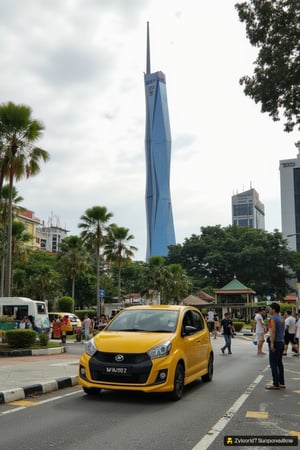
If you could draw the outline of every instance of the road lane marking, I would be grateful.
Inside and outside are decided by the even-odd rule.
[[[28,407],[37,406],[45,404],[60,399],[81,393],[83,393],[82,389],[81,388],[71,393],[64,394],[50,398],[45,400],[34,402],[23,400],[13,402],[9,402],[8,405],[18,406],[17,407],[0,413],[0,417],[3,415],[5,415],[17,412],[27,408]]]
[[[38,403],[36,402],[25,400],[20,400],[16,401],[13,401],[9,403],[10,405],[21,406],[26,406],[24,407],[33,406],[37,406]]]
[[[208,432],[193,448],[192,450],[207,450],[212,443],[219,435],[232,418],[238,411],[243,404],[255,388],[260,382],[263,379],[264,375],[259,375],[248,387],[245,392],[241,395],[227,411],[224,415]]]
[[[265,411],[247,411],[245,415],[245,417],[254,418],[267,419],[269,417],[269,413]]]

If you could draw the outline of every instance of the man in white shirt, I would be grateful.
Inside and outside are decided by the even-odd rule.
[[[293,350],[297,353],[296,347],[295,344],[295,336],[296,320],[292,315],[292,311],[290,310],[286,310],[284,314],[285,320],[285,332],[284,341],[285,339],[284,351],[283,355],[286,356],[287,354],[289,343],[291,343],[292,347]]]
[[[207,314],[207,320],[208,328],[211,334],[213,334],[214,330],[214,312],[210,310],[209,310]]]
[[[254,318],[257,344],[257,354],[260,355],[264,355],[267,353],[263,352],[263,345],[265,340],[264,337],[265,333],[265,329],[264,318],[266,313],[264,308],[260,307],[259,307],[257,312]]]

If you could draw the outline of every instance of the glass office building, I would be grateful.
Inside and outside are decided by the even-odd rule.
[[[257,229],[265,230],[265,215],[264,206],[259,199],[259,195],[256,190],[251,188],[249,190],[232,196],[232,225],[244,226]]]
[[[281,160],[279,169],[280,171],[281,205],[281,211],[282,233],[284,238],[288,240],[290,249],[300,251],[300,141],[295,144],[298,149],[298,154],[296,158],[292,159]]]
[[[146,122],[145,143],[146,165],[146,191],[145,195],[147,230],[147,247],[146,260],[153,256],[167,256],[168,252],[168,246],[175,245],[175,236],[171,201],[170,186],[171,139],[165,75],[160,71],[151,74],[150,61],[149,24],[147,24],[147,55],[146,72],[144,76],[146,107]]]

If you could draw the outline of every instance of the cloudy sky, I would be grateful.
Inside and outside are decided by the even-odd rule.
[[[39,145],[50,153],[52,159],[41,167],[40,174],[16,185],[24,200],[23,204],[42,220],[65,227],[73,234],[79,234],[78,224],[86,209],[96,205],[104,206],[115,215],[112,221],[129,229],[136,238],[131,242],[139,249],[134,258],[144,261],[146,250],[144,130],[145,126],[145,106],[143,73],[146,65],[146,22],[150,21],[151,53],[151,71],[161,70],[166,74],[172,141],[171,190],[176,239],[179,244],[192,234],[199,234],[201,226],[231,224],[231,196],[252,186],[257,190],[265,207],[267,230],[281,229],[280,204],[279,160],[296,157],[296,133],[284,133],[282,122],[273,122],[269,116],[260,112],[260,106],[245,96],[239,82],[241,75],[252,75],[256,53],[246,38],[244,25],[240,22],[232,0],[0,0],[0,102],[25,103],[33,109],[33,117],[43,121],[46,129]]]

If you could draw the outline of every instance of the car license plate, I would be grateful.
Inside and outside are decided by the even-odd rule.
[[[120,376],[127,376],[131,375],[131,368],[125,367],[107,366],[104,368],[105,374]]]

